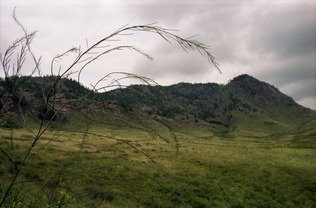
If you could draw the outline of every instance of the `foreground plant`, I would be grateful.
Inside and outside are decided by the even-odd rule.
[[[40,119],[38,129],[34,130],[33,128],[29,127],[21,101],[23,96],[19,94],[19,90],[16,83],[18,79],[21,75],[25,75],[23,68],[27,55],[30,55],[34,63],[34,67],[29,76],[33,76],[36,72],[40,77],[43,73],[40,68],[41,58],[37,58],[31,49],[32,42],[36,35],[36,31],[29,33],[25,27],[19,22],[14,11],[12,16],[15,22],[23,31],[24,35],[13,42],[4,52],[0,54],[1,66],[4,74],[7,87],[6,92],[2,95],[3,107],[12,96],[17,104],[17,109],[24,120],[24,124],[33,135],[33,140],[31,145],[26,149],[21,161],[16,162],[13,155],[10,155],[9,151],[1,143],[0,150],[3,158],[10,163],[10,166],[13,170],[13,176],[9,182],[0,177],[1,195],[0,207],[18,207],[13,204],[18,204],[20,191],[16,191],[13,195],[13,191],[17,185],[17,179],[25,166],[26,162],[43,135],[51,126],[54,120],[60,113],[63,108],[70,102],[76,102],[85,98],[88,94],[69,100],[61,106],[56,106],[56,99],[57,87],[61,80],[72,74],[77,74],[77,80],[79,84],[82,72],[93,62],[112,52],[128,49],[146,57],[148,60],[154,60],[151,56],[135,46],[129,45],[121,45],[113,46],[104,44],[110,41],[115,37],[120,37],[128,35],[134,35],[129,32],[143,32],[152,33],[158,35],[167,42],[175,42],[186,51],[192,50],[198,52],[206,58],[209,63],[219,70],[218,65],[213,56],[209,51],[209,47],[201,42],[188,38],[183,38],[173,33],[173,30],[166,29],[155,24],[129,26],[127,25],[121,28],[90,46],[83,50],[79,47],[70,49],[60,54],[55,56],[51,62],[51,74],[53,78],[53,84],[45,94],[43,88],[43,100],[45,111]],[[156,84],[152,79],[134,74],[123,72],[112,72],[107,74],[92,86],[94,91],[115,87],[121,87],[120,81],[127,79],[135,79],[147,84]],[[100,137],[115,140],[128,145],[148,158],[153,160],[149,155],[142,151],[132,144],[126,141],[104,135],[97,135]],[[57,66],[69,53],[74,53],[75,57],[72,63],[66,67],[61,65]],[[0,117],[7,119],[7,114],[0,113]],[[82,134],[86,135],[89,134],[88,129]],[[58,207],[64,206],[64,203],[59,203]],[[16,55],[16,63],[12,60]],[[100,86],[106,80],[107,84]],[[184,204],[186,203],[180,199]]]

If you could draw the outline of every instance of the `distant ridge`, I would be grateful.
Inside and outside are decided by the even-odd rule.
[[[233,79],[226,85],[221,85],[212,83],[200,84],[180,83],[166,87],[158,86],[133,85],[124,89],[111,91],[103,94],[107,100],[115,100],[122,106],[126,108],[136,108],[146,112],[150,115],[156,115],[180,121],[184,121],[187,119],[201,120],[210,124],[215,128],[227,128],[234,131],[255,132],[285,132],[298,127],[311,118],[315,118],[315,111],[304,107],[298,104],[290,97],[282,93],[276,88],[268,83],[262,82],[251,76],[244,74]]]
[[[184,123],[197,122],[201,121],[209,124],[212,129],[224,128],[234,131],[256,131],[267,132],[274,131],[278,132],[287,131],[298,127],[308,120],[315,118],[315,111],[299,105],[290,97],[282,93],[276,88],[268,83],[262,82],[251,76],[244,74],[235,78],[225,85],[221,85],[212,83],[200,84],[180,83],[169,86],[132,85],[123,89],[118,89],[103,93],[96,93],[89,90],[73,80],[66,79],[62,79],[57,87],[56,99],[57,99],[56,105],[61,105],[69,99],[84,95],[89,93],[89,95],[79,103],[69,103],[62,112],[66,114],[73,109],[90,114],[109,111],[113,112],[120,111],[120,115],[135,112],[146,120],[157,116],[163,118],[170,119],[176,122]],[[43,98],[52,85],[54,77],[20,77],[17,81],[16,90],[19,94],[20,100],[16,98],[12,95],[7,103],[4,103],[4,98],[7,91],[6,81],[0,80],[0,116],[8,112],[14,112],[17,108],[18,102],[22,103],[22,107],[27,111],[37,115],[40,108]]]

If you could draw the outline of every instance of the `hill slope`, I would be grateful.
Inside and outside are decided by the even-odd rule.
[[[161,118],[175,129],[181,129],[185,126],[198,127],[204,126],[212,131],[227,135],[241,134],[245,136],[250,135],[260,137],[273,134],[281,134],[285,132],[297,131],[302,128],[310,125],[305,124],[315,118],[315,111],[306,108],[295,103],[293,99],[283,94],[276,88],[266,83],[260,81],[248,75],[242,75],[235,78],[225,86],[212,83],[200,84],[181,83],[167,87],[159,86],[133,85],[123,89],[118,89],[104,93],[95,93],[72,80],[62,79],[56,89],[54,107],[58,108],[66,104],[61,112],[65,114],[70,113],[71,109],[89,114],[97,114],[111,112],[117,113],[122,116],[133,112],[145,120]],[[18,102],[27,111],[40,117],[43,110],[41,107],[50,91],[53,81],[57,77],[46,77],[38,78],[22,77],[17,79],[14,90],[17,94],[8,95],[8,84],[2,80],[0,84],[0,106],[2,121],[5,114],[9,112],[15,112],[18,108]],[[86,94],[90,94],[79,102],[67,103],[69,100]]]
[[[295,103],[293,99],[283,94],[276,88],[266,83],[260,81],[248,75],[242,75],[235,78],[226,85],[210,84],[197,84],[181,83],[166,87],[156,87],[140,85],[132,86],[122,90],[115,90],[104,94],[105,99],[116,100],[122,106],[128,108],[128,105],[146,112],[150,115],[157,115],[177,120],[188,120],[192,117],[196,119],[201,120],[219,127],[226,127],[230,131],[249,132],[254,132],[266,134],[288,131],[294,128],[300,127],[306,120],[315,117],[315,111],[306,108]]]

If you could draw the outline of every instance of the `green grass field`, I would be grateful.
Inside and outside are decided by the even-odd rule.
[[[160,123],[152,121],[150,125],[140,122],[134,124],[129,121],[112,121],[118,125],[102,125],[92,124],[83,128],[79,128],[75,131],[55,131],[51,129],[44,134],[26,162],[14,186],[11,201],[19,192],[18,201],[35,201],[41,207],[58,200],[61,191],[71,198],[70,203],[65,207],[226,207],[294,207],[316,207],[316,166],[315,137],[307,132],[311,131],[313,124],[309,123],[302,127],[301,132],[291,132],[287,134],[267,136],[259,138],[254,135],[227,137],[209,130],[203,123],[172,126],[173,132]],[[12,130],[1,128],[1,145],[13,158],[18,165],[27,148],[32,143],[33,135],[28,129],[16,129]],[[14,168],[1,154],[0,166],[1,190],[6,188],[13,176]],[[89,129],[89,133],[84,132]]]

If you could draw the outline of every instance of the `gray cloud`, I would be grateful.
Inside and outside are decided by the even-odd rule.
[[[175,44],[161,44],[152,49],[150,53],[155,57],[158,57],[152,62],[144,62],[140,59],[135,64],[133,68],[135,69],[134,72],[138,74],[143,74],[146,76],[160,78],[166,78],[169,76],[177,75],[186,76],[194,76],[203,72],[208,71],[209,66],[207,60],[199,54],[190,51],[187,53],[183,51],[181,47]]]
[[[39,30],[37,38],[34,42],[34,51],[44,56],[42,68],[44,72],[49,66],[50,59],[55,55],[73,46],[84,45],[87,37],[90,43],[96,41],[125,24],[145,24],[155,22],[164,27],[178,29],[177,34],[186,37],[197,35],[197,39],[211,46],[212,51],[221,67],[222,75],[214,70],[204,58],[195,53],[186,54],[174,42],[171,46],[158,36],[138,33],[131,37],[121,37],[122,44],[131,44],[136,46],[155,57],[155,62],[150,62],[139,56],[125,52],[111,56],[99,61],[89,68],[82,80],[86,84],[92,83],[107,72],[114,70],[127,71],[150,77],[163,85],[172,84],[183,81],[190,82],[211,82],[226,83],[234,77],[240,74],[247,73],[276,86],[283,92],[293,97],[297,101],[306,106],[316,109],[315,103],[316,97],[315,93],[316,67],[315,57],[316,53],[316,36],[315,11],[316,5],[315,1],[301,0],[271,2],[262,0],[255,1],[247,0],[240,1],[198,0],[179,0],[117,1],[113,0],[103,1],[94,0],[88,1],[44,1],[34,0],[30,1],[0,1],[1,16],[0,23],[1,50],[20,33],[10,18],[10,14],[14,6],[18,7],[18,15],[30,30],[35,29]]]
[[[307,4],[285,4],[283,9],[277,8],[271,8],[267,11],[261,12],[256,12],[255,18],[253,20],[253,26],[251,29],[250,33],[254,35],[249,42],[250,49],[266,54],[271,53],[281,58],[288,58],[307,55],[314,52],[316,43],[315,34],[316,29],[315,20],[315,15],[314,6]]]

